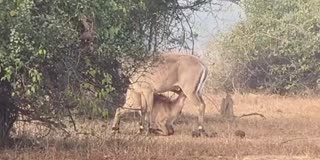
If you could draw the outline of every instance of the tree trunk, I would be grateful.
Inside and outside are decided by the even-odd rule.
[[[0,81],[0,147],[2,147],[8,144],[10,137],[10,130],[12,129],[13,125],[16,120],[17,116],[17,109],[14,105],[11,94],[12,90],[12,88],[9,82],[5,81]]]

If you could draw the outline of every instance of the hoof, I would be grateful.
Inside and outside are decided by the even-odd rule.
[[[160,136],[169,136],[169,134],[164,134],[160,129],[150,128],[149,130],[149,134],[147,135]]]
[[[196,131],[192,131],[192,137],[199,137],[200,135],[200,133]]]
[[[136,133],[140,135],[141,134],[144,132],[144,128],[142,128],[140,127],[138,132]]]
[[[155,130],[151,128],[147,128],[149,129],[146,129],[145,135],[148,136],[150,136],[154,131]]]
[[[139,130],[137,133],[137,135],[139,135],[143,134],[143,131]]]
[[[149,129],[147,132],[150,134],[157,134],[158,133],[158,129],[150,128]]]
[[[175,132],[171,132],[167,134],[170,136],[175,134],[173,133]]]
[[[218,135],[218,133],[214,131],[208,136],[212,138],[219,136]]]
[[[112,132],[113,134],[120,133],[119,127],[112,127]]]
[[[245,132],[241,130],[237,130],[234,132],[235,136],[242,138],[246,137],[245,136]]]
[[[113,126],[112,129],[113,130],[119,130],[119,127],[117,127]]]
[[[204,129],[198,129],[200,130],[192,131],[192,137],[199,137],[203,136],[204,137],[208,137],[208,135],[205,131]]]
[[[121,133],[120,132],[119,130],[117,131],[113,131],[111,132],[111,136],[115,136]]]

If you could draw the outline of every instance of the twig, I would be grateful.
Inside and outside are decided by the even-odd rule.
[[[291,141],[299,140],[308,139],[307,137],[299,137],[301,138],[296,138],[283,141],[280,143],[278,144],[281,145],[282,145]]]
[[[185,19],[190,31],[191,36],[192,48],[192,55],[194,55],[194,49],[195,43],[193,30],[188,18],[187,17],[184,12],[181,12],[182,15]]]
[[[300,138],[295,138],[286,140],[281,142],[281,143],[278,144],[281,145],[282,145],[289,142],[297,140],[320,140],[320,138],[314,138],[302,137],[298,137]]]
[[[87,132],[76,132],[76,135],[83,135],[87,136],[91,134]]]
[[[76,127],[76,123],[73,117],[69,108],[67,108],[68,113],[68,117],[69,117],[74,129],[74,131],[78,131]]]
[[[266,119],[266,118],[263,114],[257,113],[251,113],[247,114],[241,114],[243,115],[236,117],[240,119],[240,118],[250,116],[259,116],[264,119]]]
[[[46,137],[51,133],[52,129],[51,127],[46,127],[49,128],[48,132],[45,134],[39,137],[36,137],[41,139],[45,137]]]

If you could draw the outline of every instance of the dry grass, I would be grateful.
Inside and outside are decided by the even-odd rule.
[[[219,134],[217,138],[191,138],[191,131],[195,126],[197,109],[191,105],[187,105],[183,110],[183,115],[178,120],[175,127],[176,133],[172,136],[166,137],[135,135],[138,128],[137,121],[127,118],[121,125],[121,134],[114,136],[110,135],[111,127],[111,121],[106,122],[98,121],[89,121],[81,122],[80,131],[89,133],[87,135],[74,133],[69,137],[66,138],[62,133],[53,132],[48,136],[42,139],[32,138],[29,146],[3,150],[0,154],[0,159],[23,159],[25,160],[50,159],[115,159],[121,160],[132,159],[243,159],[249,160],[264,159],[315,159],[320,157],[320,98],[284,97],[261,95],[240,95],[238,94],[233,96],[235,103],[235,114],[239,115],[251,112],[258,112],[263,114],[268,118],[264,120],[258,117],[249,117],[238,119],[234,122],[229,122],[221,120],[216,109],[211,101],[206,100],[207,105],[206,120],[205,126],[208,133],[215,131]],[[36,128],[28,126],[23,129],[20,125],[17,135],[22,135],[21,130],[26,137],[35,137],[38,133]],[[234,130],[242,130],[246,132],[246,137],[242,139],[234,136]],[[211,96],[219,104],[222,97],[217,95]],[[25,139],[23,144],[27,144]]]

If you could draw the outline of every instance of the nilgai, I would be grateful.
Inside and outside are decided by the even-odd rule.
[[[179,87],[193,105],[198,106],[198,127],[197,134],[202,135],[206,135],[203,125],[204,120],[205,108],[206,107],[204,101],[202,97],[202,91],[205,84],[207,78],[208,70],[204,63],[199,60],[196,56],[184,54],[161,54],[156,60],[150,61],[149,65],[140,68],[130,79],[130,83],[129,88],[127,92],[126,102],[123,107],[124,108],[130,107],[137,104],[140,105],[145,105],[145,109],[141,112],[143,117],[145,117],[147,126],[147,133],[149,132],[150,120],[152,119],[151,114],[154,102],[154,95],[157,94],[169,91],[175,91]],[[121,107],[117,111],[118,116],[115,116],[113,124],[112,130],[115,131],[119,130],[119,118],[123,112],[121,112]],[[141,96],[145,97],[145,104],[141,104]],[[142,129],[143,127],[141,124],[140,126]]]

